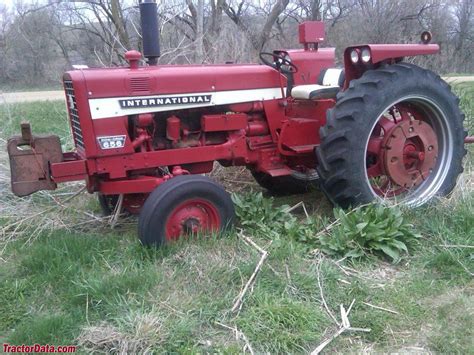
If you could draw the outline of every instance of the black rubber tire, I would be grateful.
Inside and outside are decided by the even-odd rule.
[[[113,212],[118,201],[118,196],[120,195],[106,195],[99,193],[97,193],[97,195],[100,207],[104,216],[110,216]]]
[[[139,215],[138,228],[139,239],[143,245],[158,247],[166,243],[165,231],[167,218],[176,206],[189,199],[198,198],[203,199],[212,204],[216,209],[219,215],[221,223],[219,230],[221,232],[231,227],[234,221],[235,215],[234,206],[229,194],[225,191],[223,187],[209,178],[204,176],[196,175],[183,175],[171,179],[161,184],[149,195],[145,202]]]
[[[333,203],[345,208],[371,202],[376,198],[366,178],[365,155],[365,145],[371,133],[371,128],[381,115],[383,110],[397,100],[411,95],[427,97],[439,107],[449,120],[448,125],[452,133],[452,158],[449,162],[449,170],[436,193],[437,196],[444,196],[450,193],[455,186],[457,178],[463,170],[462,161],[465,154],[464,139],[467,134],[463,126],[464,115],[459,108],[459,100],[451,91],[449,85],[433,72],[407,63],[401,63],[365,72],[361,78],[351,81],[348,89],[338,94],[335,107],[327,111],[327,124],[320,128],[321,145],[316,149],[318,164],[317,170],[321,179],[321,188]]]
[[[277,196],[282,196],[296,194],[300,194],[308,192],[317,189],[319,185],[319,179],[309,180],[304,180],[296,178],[290,175],[284,176],[273,177],[266,173],[260,172],[251,171],[252,175],[258,184],[262,187],[269,191],[270,194]]]

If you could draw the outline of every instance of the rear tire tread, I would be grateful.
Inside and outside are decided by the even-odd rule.
[[[338,94],[335,107],[327,111],[326,125],[319,130],[321,145],[316,150],[316,156],[319,163],[317,169],[321,179],[321,188],[332,202],[345,208],[369,202],[374,198],[369,196],[359,185],[367,183],[361,180],[361,173],[354,168],[354,154],[360,154],[360,140],[364,140],[364,129],[369,123],[367,109],[380,106],[384,102],[389,101],[392,93],[388,88],[408,82],[412,85],[428,85],[439,94],[455,114],[454,130],[453,135],[456,141],[456,154],[451,163],[451,169],[454,173],[444,181],[439,191],[439,195],[446,195],[454,188],[457,176],[462,170],[462,157],[466,154],[466,150],[457,143],[458,138],[467,136],[462,124],[465,116],[459,110],[457,97],[450,90],[448,84],[437,75],[429,71],[408,63],[401,63],[379,69],[367,71],[361,78],[351,81],[348,89]],[[359,146],[359,151],[353,154],[347,154],[353,152]]]

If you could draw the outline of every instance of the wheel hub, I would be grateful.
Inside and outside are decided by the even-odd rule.
[[[196,234],[200,232],[216,231],[219,229],[220,221],[219,215],[215,207],[207,201],[199,199],[194,199],[185,202],[175,208],[171,213],[167,220],[166,227],[166,238],[169,240],[175,240],[182,236]]]
[[[201,228],[201,224],[199,220],[196,218],[192,217],[187,219],[182,223],[183,231],[187,234],[193,234],[197,233],[200,229]]]
[[[435,166],[438,154],[438,142],[436,134],[432,127],[426,122],[419,120],[403,120],[397,124],[386,136],[383,143],[384,151],[384,167],[387,174],[394,183],[406,188],[410,188],[418,185],[429,176],[430,173]]]

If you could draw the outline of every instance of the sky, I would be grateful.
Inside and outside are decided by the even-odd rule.
[[[9,7],[12,5],[13,1],[14,0],[0,0],[0,4],[7,5]]]

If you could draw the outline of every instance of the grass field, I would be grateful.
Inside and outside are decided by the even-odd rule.
[[[453,196],[426,207],[403,212],[399,220],[415,233],[408,253],[401,253],[399,262],[394,264],[377,252],[353,259],[321,252],[325,247],[313,236],[336,219],[331,207],[320,192],[271,200],[259,194],[260,189],[242,169],[217,170],[213,176],[236,194],[239,215],[244,216],[239,227],[269,254],[251,291],[247,293],[240,313],[231,312],[232,305],[261,256],[238,237],[236,231],[222,237],[190,240],[156,251],[142,248],[136,238],[136,219],[123,218],[113,229],[101,215],[94,196],[82,193],[72,199],[82,184],[68,184],[53,192],[42,192],[20,200],[10,194],[4,139],[16,131],[21,119],[30,119],[35,133],[53,132],[61,136],[65,148],[71,147],[67,117],[62,102],[44,102],[18,105],[0,105],[1,132],[0,181],[1,196],[0,201],[0,339],[13,344],[78,344],[80,353],[90,351],[126,353],[145,352],[211,352],[242,353],[249,343],[255,352],[300,353],[311,351],[338,328],[328,311],[340,322],[340,304],[347,308],[355,300],[349,318],[352,327],[370,328],[370,332],[345,332],[326,347],[326,352],[409,352],[474,353],[474,216],[473,150],[468,153],[465,171]],[[469,122],[473,122],[473,84],[462,87],[462,103]],[[323,237],[333,241],[345,231],[336,223]],[[284,205],[292,206],[302,201],[311,215],[308,220],[300,207],[289,213]]]

